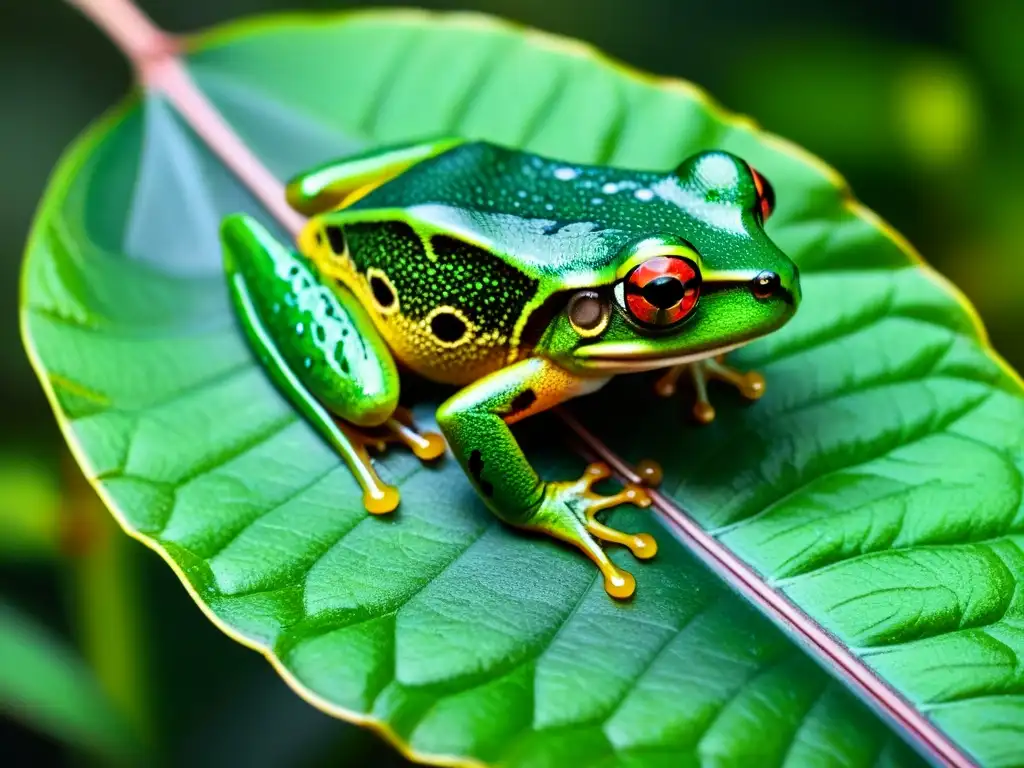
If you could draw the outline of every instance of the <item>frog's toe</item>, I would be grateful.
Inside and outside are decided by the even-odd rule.
[[[655,392],[659,397],[667,398],[672,396],[676,393],[680,376],[689,366],[689,364],[680,364],[667,369],[662,376],[657,379],[654,385]]]
[[[716,411],[709,398],[707,384],[711,380],[718,380],[734,386],[745,399],[752,400],[758,399],[764,394],[766,386],[764,377],[756,371],[742,371],[725,364],[723,355],[701,361],[674,366],[666,371],[654,384],[656,394],[666,397],[676,394],[679,379],[684,371],[688,371],[692,380],[694,393],[694,404],[692,410],[694,419],[701,424],[709,424],[716,418]]]
[[[656,555],[657,545],[653,537],[645,533],[633,534],[620,531],[598,521],[596,517],[602,511],[624,504],[631,504],[644,508],[650,506],[651,498],[643,488],[637,485],[629,484],[613,495],[603,496],[591,490],[594,484],[611,476],[610,468],[601,462],[588,466],[582,477],[574,481],[548,483],[542,504],[525,527],[544,532],[576,546],[594,562],[603,574],[605,590],[613,597],[621,599],[630,597],[635,592],[635,580],[631,574],[615,566],[598,541],[615,543],[625,546],[639,559],[650,559]]]
[[[386,425],[391,434],[391,441],[404,443],[420,461],[432,461],[443,455],[446,449],[446,444],[442,435],[436,432],[421,432],[414,424],[411,413],[403,408],[398,408],[393,416],[387,420]]]
[[[724,363],[724,355],[716,358],[709,359],[703,362],[706,378],[715,379],[734,385],[742,396],[749,400],[759,399],[765,392],[765,379],[761,374],[755,371],[741,371]]]
[[[379,427],[369,429],[356,427],[337,417],[335,421],[353,447],[355,456],[353,471],[363,490],[363,501],[367,511],[373,514],[387,514],[398,506],[400,499],[399,490],[381,481],[368,452],[383,453],[391,443],[403,443],[422,461],[433,461],[445,452],[446,444],[441,434],[430,432],[421,432],[416,428],[411,415],[406,409],[399,408]]]
[[[368,447],[381,452],[386,446],[386,441],[378,436],[367,433],[337,418],[336,424],[351,445],[351,451],[346,461],[363,491],[363,504],[368,513],[377,515],[390,513],[396,509],[400,501],[400,494],[398,489],[384,482],[376,471],[368,452]]]
[[[411,414],[407,409],[399,407],[379,427],[369,428],[356,428],[344,422],[342,426],[354,441],[381,454],[392,444],[402,444],[411,450],[416,457],[425,462],[434,460],[443,455],[446,449],[446,442],[440,433],[420,431],[415,424]]]
[[[377,484],[364,488],[363,499],[364,508],[371,514],[378,515],[392,513],[400,503],[400,492],[392,486],[380,482],[379,478]]]

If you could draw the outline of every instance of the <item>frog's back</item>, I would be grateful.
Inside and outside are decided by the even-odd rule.
[[[566,163],[480,141],[464,143],[415,166],[370,193],[352,206],[354,210],[404,209],[420,219],[454,231],[466,231],[515,255],[516,262],[539,275],[565,275],[567,269],[584,272],[606,268],[613,254],[639,229],[656,230],[661,213],[657,204],[638,207],[637,202],[651,202],[655,197],[650,187],[664,177],[657,174]]]

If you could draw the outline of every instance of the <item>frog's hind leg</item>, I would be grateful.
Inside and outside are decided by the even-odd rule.
[[[676,393],[679,378],[684,372],[688,372],[692,379],[695,395],[692,412],[695,419],[702,424],[707,424],[714,420],[716,413],[708,395],[707,384],[708,380],[719,380],[734,386],[745,399],[752,400],[758,399],[765,393],[765,379],[760,373],[754,371],[744,372],[724,363],[724,354],[701,361],[679,365],[668,369],[655,383],[655,392],[662,397],[669,397]]]
[[[408,425],[400,425],[396,419],[399,381],[395,363],[364,309],[343,288],[336,291],[322,285],[314,268],[305,258],[277,242],[265,228],[247,216],[232,216],[225,220],[221,232],[229,291],[246,337],[275,384],[341,456],[361,486],[367,511],[378,514],[392,511],[400,501],[398,491],[381,480],[365,448],[397,432],[402,442],[413,442]],[[384,437],[366,437],[361,430],[377,428]],[[421,438],[433,446],[441,437],[428,435]]]

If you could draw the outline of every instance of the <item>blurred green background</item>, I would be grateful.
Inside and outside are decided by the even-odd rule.
[[[306,765],[402,762],[372,737],[319,714],[292,695],[258,656],[235,645],[206,621],[159,559],[119,534],[66,455],[45,398],[26,360],[18,335],[17,290],[21,256],[35,206],[61,150],[92,120],[130,88],[130,74],[117,52],[84,18],[58,0],[0,0],[0,307],[0,563],[0,743],[17,764],[107,762],[140,739],[175,764]],[[751,115],[768,129],[801,144],[841,170],[859,197],[896,227],[976,304],[998,350],[1018,369],[1023,368],[1024,270],[1017,243],[1024,204],[1024,1],[984,0],[817,2],[813,0],[480,0],[421,0],[422,7],[483,11],[585,40],[640,68],[695,81],[731,109]],[[141,7],[170,31],[187,31],[255,12],[291,9],[339,9],[364,5],[342,0],[142,0]],[[41,702],[27,707],[15,671],[34,669],[53,678],[52,690],[94,698],[96,705],[86,715]],[[203,682],[214,667],[220,684],[211,690]],[[9,708],[17,694],[24,705]]]

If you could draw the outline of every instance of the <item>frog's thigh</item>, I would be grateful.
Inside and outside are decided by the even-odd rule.
[[[544,493],[544,484],[525,457],[508,425],[595,388],[604,382],[580,378],[544,359],[531,358],[495,372],[461,390],[440,407],[437,414],[438,422],[456,457],[490,507],[502,518],[511,523],[521,523],[540,502]]]
[[[265,228],[250,217],[229,216],[222,228],[225,262],[231,294],[247,337],[277,384],[306,415],[316,421],[317,404],[357,426],[374,426],[384,423],[396,409],[399,392],[399,380],[395,363],[365,310],[347,290],[324,286],[313,264],[276,241]]]
[[[385,181],[401,173],[410,167],[462,143],[463,139],[451,138],[431,140],[379,148],[355,156],[325,163],[296,176],[287,184],[286,193],[289,204],[298,211],[307,215],[311,215],[347,205]]]

